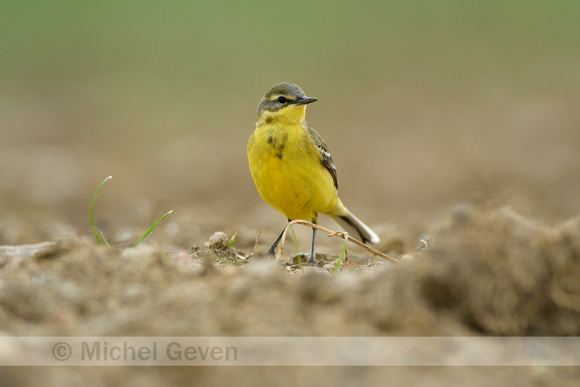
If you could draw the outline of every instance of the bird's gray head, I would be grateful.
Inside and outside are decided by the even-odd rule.
[[[295,84],[286,82],[282,82],[275,85],[264,94],[258,106],[257,113],[257,122],[269,117],[273,119],[277,116],[291,118],[296,115],[293,111],[304,116],[305,105],[317,101],[316,98],[307,97],[300,87]],[[295,107],[300,107],[297,112]]]

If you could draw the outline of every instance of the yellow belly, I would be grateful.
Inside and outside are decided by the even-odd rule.
[[[250,170],[257,189],[263,200],[292,220],[299,219],[317,222],[317,213],[328,213],[337,205],[337,192],[331,174],[322,164],[318,150],[305,129],[298,125],[269,124],[258,127],[251,136],[248,145],[248,155]]]

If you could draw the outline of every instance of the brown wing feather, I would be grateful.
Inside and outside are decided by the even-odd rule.
[[[317,132],[309,126],[307,124],[308,131],[310,136],[315,143],[318,149],[319,153],[321,157],[321,161],[323,165],[330,173],[332,177],[334,182],[334,186],[338,189],[338,177],[336,169],[333,160],[329,151],[326,145],[323,140]]]

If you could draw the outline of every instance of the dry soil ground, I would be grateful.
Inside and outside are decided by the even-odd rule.
[[[217,256],[235,259],[228,246],[218,243],[164,255],[163,249],[147,245],[132,251],[101,247],[89,237],[68,237],[52,243],[32,247],[2,248],[0,252],[0,324],[3,335],[42,336],[453,336],[566,336],[580,334],[580,216],[560,225],[547,225],[520,215],[508,207],[492,208],[462,207],[450,214],[450,220],[438,229],[428,247],[405,257],[399,265],[370,257],[362,251],[351,252],[349,261],[332,277],[330,265],[301,271],[292,259],[274,261],[257,252],[247,263],[232,264],[218,260]],[[185,384],[194,380],[204,385],[297,385],[314,381],[321,385],[378,385],[386,383],[397,385],[443,385],[468,383],[472,385],[577,385],[580,374],[576,368],[537,367],[479,367],[350,367],[344,368],[322,367],[279,368],[275,367],[109,367],[3,368],[1,372],[2,385],[74,384],[81,381],[83,385],[134,385]],[[249,239],[233,245],[240,254],[248,254],[253,248],[253,241]],[[333,261],[336,257],[318,255],[320,260]]]

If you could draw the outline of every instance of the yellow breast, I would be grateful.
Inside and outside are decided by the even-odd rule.
[[[290,219],[300,219],[317,222],[317,213],[327,213],[337,204],[337,192],[331,174],[322,164],[317,147],[310,137],[305,127],[295,124],[275,123],[259,125],[250,138],[248,144],[248,155],[250,170],[258,192],[265,201]]]

